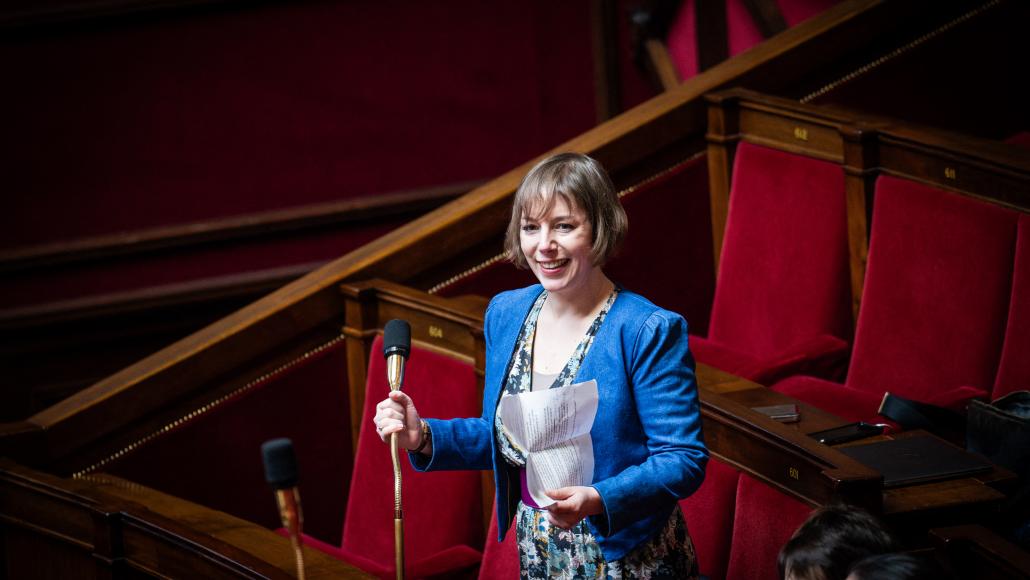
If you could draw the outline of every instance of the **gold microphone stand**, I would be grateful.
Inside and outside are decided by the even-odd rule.
[[[299,492],[297,488],[293,488],[276,490],[276,496],[282,522],[289,532],[292,546],[294,551],[297,576],[298,580],[305,580],[305,569],[303,547],[300,537],[303,521]]]
[[[405,574],[404,563],[403,515],[402,508],[402,478],[399,452],[398,433],[393,433],[390,437],[390,444],[394,476],[394,523],[396,579],[403,580]],[[391,391],[399,391],[403,382],[404,366],[404,358],[400,356],[389,356],[387,360],[387,376]]]

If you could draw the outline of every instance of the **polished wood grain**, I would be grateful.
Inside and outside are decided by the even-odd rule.
[[[706,365],[698,363],[697,370],[706,443],[713,456],[791,496],[815,506],[841,501],[860,506],[882,515],[905,540],[913,545],[924,543],[927,530],[935,526],[958,523],[989,522],[996,517],[1017,483],[1015,474],[996,465],[988,472],[965,477],[885,489],[879,473],[839,452],[837,448],[848,445],[827,446],[810,437],[811,433],[845,425],[848,421],[788,396]],[[792,423],[779,423],[751,409],[755,407],[796,403],[800,412],[800,420]],[[855,445],[890,438],[902,438],[924,434],[920,430],[864,439],[850,444]]]

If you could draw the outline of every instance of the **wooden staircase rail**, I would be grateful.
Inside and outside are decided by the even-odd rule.
[[[0,442],[0,453],[17,452],[19,458],[61,473],[83,466],[76,452],[105,437],[115,440],[130,424],[144,422],[172,401],[196,395],[219,378],[256,366],[273,346],[294,340],[318,327],[336,323],[345,308],[336,286],[346,280],[379,277],[402,282],[417,279],[483,243],[498,248],[513,193],[532,161],[366,245],[26,420],[33,432]],[[703,95],[715,89],[741,84],[772,91],[812,78],[813,72],[875,41],[875,31],[893,31],[933,2],[895,2],[880,0],[850,0],[724,63],[556,148],[589,153],[608,167],[618,183],[626,183],[652,166],[702,150],[705,121]]]

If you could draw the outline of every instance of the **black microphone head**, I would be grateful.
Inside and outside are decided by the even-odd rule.
[[[283,489],[296,486],[298,479],[298,472],[296,460],[291,440],[286,438],[279,438],[264,442],[261,447],[264,465],[266,481],[275,489]]]
[[[405,358],[407,358],[410,352],[410,326],[407,321],[399,319],[392,319],[384,326],[383,349],[384,357],[388,357],[393,354],[399,354]]]

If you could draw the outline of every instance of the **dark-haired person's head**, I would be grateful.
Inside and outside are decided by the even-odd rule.
[[[853,564],[868,556],[896,551],[897,546],[893,536],[874,516],[856,506],[830,505],[815,510],[781,549],[778,561],[780,577],[789,580],[845,580]]]
[[[846,580],[937,580],[950,577],[946,575],[935,561],[925,557],[921,557],[906,553],[888,553],[869,556],[859,561],[852,568]]]

